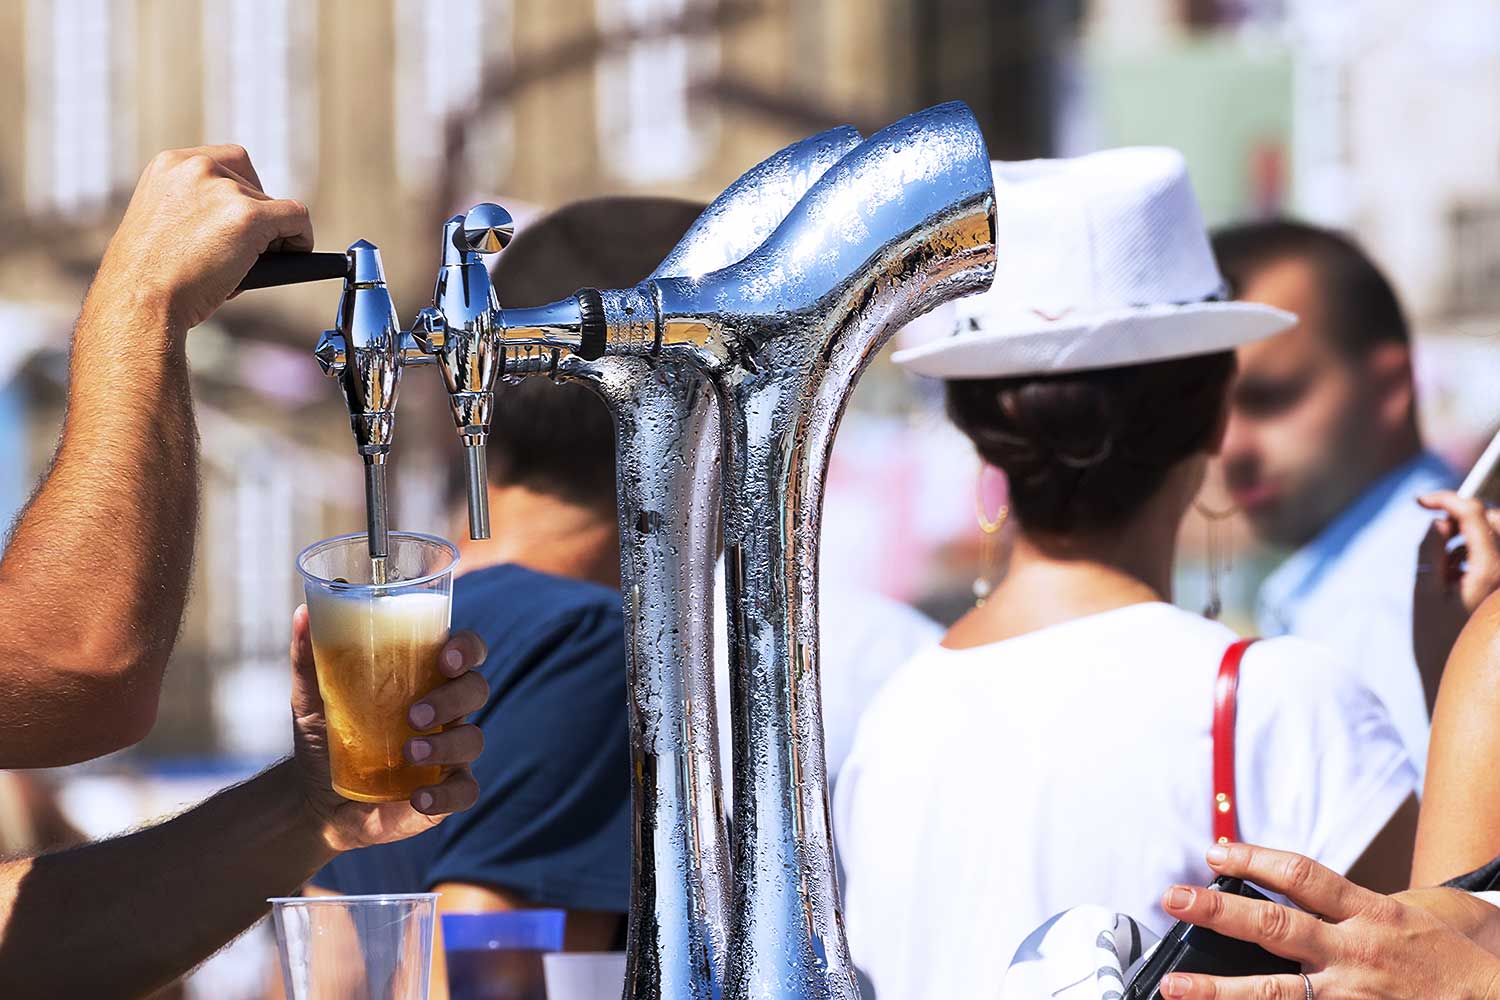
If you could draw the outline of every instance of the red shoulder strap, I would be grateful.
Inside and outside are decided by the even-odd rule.
[[[1225,844],[1239,841],[1235,779],[1235,723],[1240,665],[1246,651],[1256,639],[1241,639],[1228,648],[1221,662],[1215,687],[1215,702],[1212,734],[1213,744],[1213,832],[1217,843]]]

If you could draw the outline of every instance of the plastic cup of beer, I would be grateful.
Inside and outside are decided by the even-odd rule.
[[[411,765],[402,754],[407,739],[424,733],[409,728],[407,715],[411,705],[446,680],[439,668],[439,654],[449,635],[452,577],[459,556],[453,544],[435,536],[392,531],[380,584],[363,533],[342,536],[315,543],[301,552],[296,562],[304,581],[318,683],[325,707],[333,789],[348,799],[366,802],[407,800],[418,788],[440,782],[441,767]]]
[[[427,1000],[431,974],[436,893],[367,896],[271,898],[284,989],[288,1000]]]

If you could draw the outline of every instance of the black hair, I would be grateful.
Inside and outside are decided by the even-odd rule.
[[[1172,466],[1195,453],[1210,448],[1221,427],[1226,393],[1235,368],[1234,354],[1226,352],[1146,364],[1056,375],[948,381],[947,407],[951,419],[971,440],[982,458],[1006,473],[1012,515],[1026,530],[1052,536],[1113,530],[1122,526],[1159,490]]]
[[[1361,357],[1378,344],[1393,342],[1407,344],[1410,339],[1408,324],[1393,287],[1368,255],[1349,238],[1337,232],[1296,221],[1271,220],[1234,225],[1214,232],[1212,242],[1220,270],[1235,295],[1239,297],[1254,278],[1269,267],[1286,260],[1302,261],[1310,267],[1321,292],[1328,337],[1349,357]]]

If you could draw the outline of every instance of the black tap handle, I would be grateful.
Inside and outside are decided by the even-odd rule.
[[[346,277],[349,268],[347,254],[340,252],[266,252],[261,255],[238,286],[237,291]]]

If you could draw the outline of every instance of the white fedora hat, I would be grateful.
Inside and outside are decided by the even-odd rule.
[[[950,335],[896,353],[895,362],[916,373],[948,379],[1011,377],[1124,366],[1224,351],[1284,330],[1297,320],[1293,314],[1263,305],[1221,300],[1224,288],[1180,152],[1165,148],[1122,148],[1069,159],[993,163],[998,223],[996,279],[990,291],[956,302],[957,323]]]

